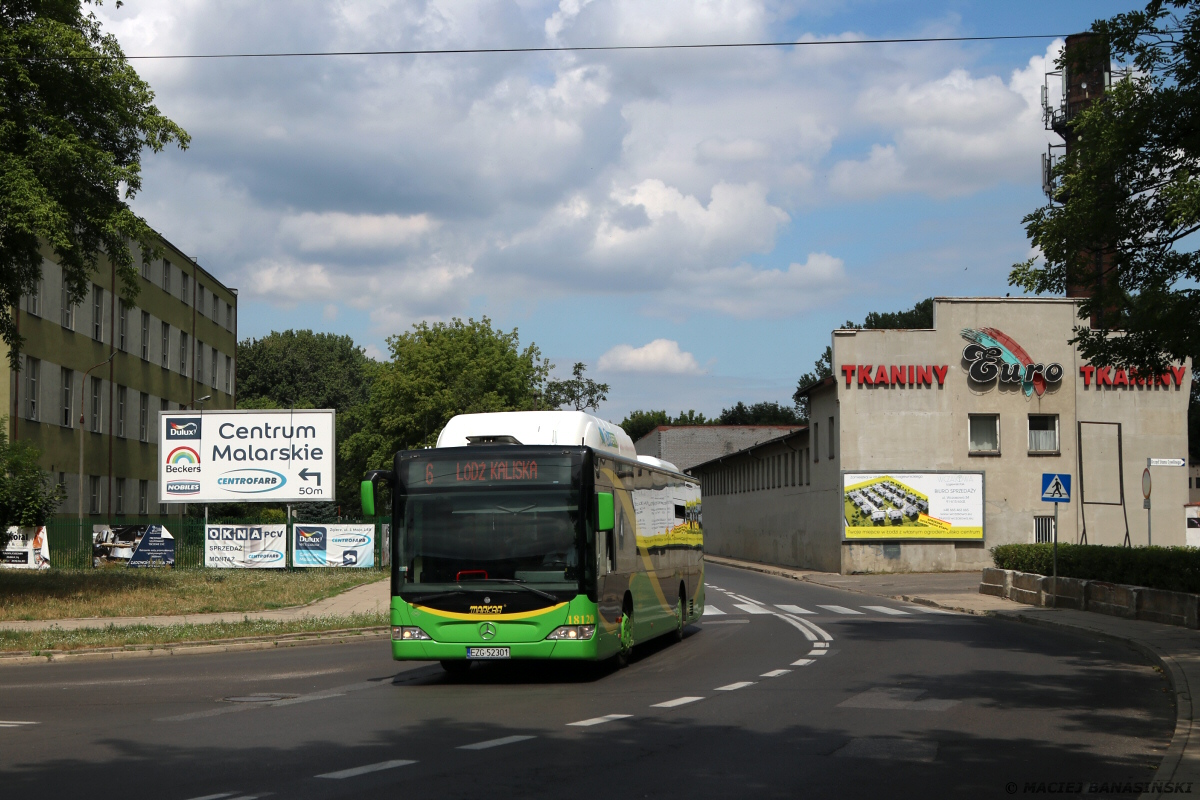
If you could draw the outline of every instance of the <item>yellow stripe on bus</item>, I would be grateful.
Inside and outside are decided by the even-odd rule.
[[[418,608],[423,612],[450,619],[473,621],[502,620],[514,620],[525,619],[540,615],[549,613],[567,606],[568,602],[562,602],[552,606],[531,611],[502,614],[468,614],[438,610],[415,604],[411,604],[414,608]]]

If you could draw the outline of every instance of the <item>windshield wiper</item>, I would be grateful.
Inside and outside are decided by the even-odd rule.
[[[420,595],[407,602],[418,604],[430,600],[459,595],[468,593],[468,590],[462,588],[422,595]]]
[[[515,585],[520,588],[555,602],[559,602],[559,598],[549,593],[527,585],[524,581],[516,579],[488,578],[486,579],[479,579],[479,582],[495,582]]]

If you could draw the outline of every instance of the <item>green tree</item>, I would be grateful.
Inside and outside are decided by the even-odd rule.
[[[274,331],[259,339],[249,338],[238,343],[238,407],[243,409],[326,408],[337,410],[336,433],[339,444],[349,439],[362,425],[361,410],[368,397],[377,366],[349,336],[305,330]],[[354,514],[359,508],[358,484],[361,477],[361,465],[348,460],[338,448],[336,504],[306,504],[301,513],[306,521],[324,521],[337,514],[337,504],[341,505],[343,513]]]
[[[727,425],[783,425],[802,424],[804,420],[800,416],[795,408],[784,406],[776,402],[759,402],[748,406],[743,402],[739,401],[735,406],[723,410],[720,416],[714,421],[718,424]]]
[[[629,413],[622,421],[620,425],[633,441],[637,441],[657,427],[671,424],[671,416],[664,410],[650,411],[636,410]]]
[[[1200,218],[1200,2],[1152,0],[1145,9],[1094,22],[1092,47],[1065,53],[1058,65],[1069,70],[1105,57],[1104,49],[1133,68],[1129,76],[1115,82],[1103,98],[1082,110],[1067,123],[1071,146],[1066,157],[1056,165],[1054,175],[1060,187],[1051,202],[1024,217],[1027,235],[1043,257],[1014,265],[1009,283],[1033,293],[1063,293],[1068,285],[1086,287],[1090,294],[1080,305],[1080,320],[1096,319],[1096,325],[1076,325],[1074,342],[1086,360],[1160,375],[1168,363],[1200,355],[1200,254],[1194,242]]]
[[[11,442],[7,436],[7,418],[0,418],[0,549],[7,545],[10,527],[31,527],[45,524],[65,497],[62,486],[51,484],[48,474],[40,468],[40,453],[25,442]]]
[[[583,376],[586,366],[583,362],[575,362],[573,369],[573,377],[562,381],[552,380],[547,382],[545,390],[545,405],[550,408],[573,407],[576,411],[598,410],[600,403],[605,401],[610,387],[607,383],[597,383],[591,379]]]
[[[128,63],[115,37],[104,33],[93,12],[85,13],[80,0],[0,0],[0,337],[9,347],[10,364],[17,369],[21,344],[13,313],[22,295],[33,292],[41,277],[42,247],[47,246],[61,266],[72,300],[82,301],[103,252],[120,277],[122,295],[132,300],[138,287],[129,243],[137,241],[143,253],[154,255],[159,251],[153,231],[127,204],[141,188],[141,155],[145,148],[158,153],[171,141],[186,149],[189,134],[157,111],[151,89]]]
[[[357,430],[339,446],[343,457],[365,469],[390,467],[395,451],[433,445],[444,426],[455,414],[531,410],[535,408],[535,395],[543,389],[550,367],[534,343],[522,349],[516,328],[507,333],[492,328],[491,321],[485,316],[479,321],[454,318],[450,323],[415,324],[412,331],[388,338],[391,359],[378,366]]]

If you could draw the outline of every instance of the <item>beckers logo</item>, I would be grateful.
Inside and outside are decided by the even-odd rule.
[[[970,343],[963,350],[962,357],[968,366],[968,376],[971,381],[980,384],[989,384],[999,379],[1001,384],[1019,384],[1028,398],[1036,391],[1039,397],[1045,393],[1048,384],[1060,382],[1065,371],[1059,363],[1046,364],[1035,362],[1022,347],[1006,334],[995,328],[968,329],[961,330],[961,336]]]
[[[192,465],[199,464],[200,458],[199,453],[194,449],[188,446],[180,446],[173,449],[169,454],[167,458],[167,463],[174,465]]]
[[[196,481],[171,481],[166,483],[165,488],[167,494],[176,495],[185,495],[198,494],[200,491],[200,484]]]
[[[201,440],[201,420],[197,418],[168,418],[166,420],[166,441],[191,440]]]

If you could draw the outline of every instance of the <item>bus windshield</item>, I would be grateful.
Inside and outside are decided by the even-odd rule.
[[[407,565],[406,583],[430,590],[500,581],[516,581],[542,589],[574,589],[580,584],[580,503],[578,490],[569,484],[549,487],[500,490],[430,492],[410,495],[405,504],[403,563]]]

